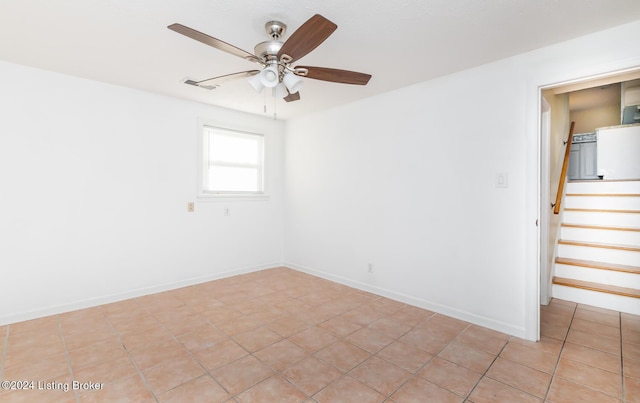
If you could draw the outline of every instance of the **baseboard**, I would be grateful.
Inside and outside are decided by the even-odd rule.
[[[117,302],[124,300],[176,289],[234,276],[284,266],[311,275],[325,279],[421,308],[518,337],[525,338],[525,329],[469,312],[384,288],[360,282],[344,277],[331,274],[320,270],[289,262],[275,262],[256,266],[238,268],[224,272],[190,278],[174,282],[136,289],[47,307],[30,311],[10,314],[0,317],[0,326],[92,307]]]
[[[308,267],[290,262],[284,262],[283,266],[318,277],[365,291],[369,292],[417,307],[425,309],[441,314],[514,336],[521,338],[526,338],[526,333],[524,327],[519,327],[490,318],[431,301],[379,287],[357,281],[344,277],[328,273],[318,269]]]
[[[282,262],[273,262],[273,263],[254,266],[237,268],[228,271],[190,278],[169,283],[140,288],[122,292],[60,304],[24,312],[13,313],[9,315],[0,316],[0,326],[6,325],[39,318],[92,307],[112,303],[156,293],[172,290],[238,275],[245,274],[282,266]]]

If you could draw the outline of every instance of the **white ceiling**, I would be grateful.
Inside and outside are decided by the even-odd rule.
[[[279,99],[275,105],[278,118],[285,119],[359,99],[625,23],[640,19],[638,0],[327,0],[320,1],[296,0],[0,0],[0,59],[77,76],[258,114],[264,113],[265,96],[254,92],[244,79],[234,80],[213,91],[182,84],[184,77],[199,80],[235,72],[253,69],[259,66],[168,30],[167,25],[177,22],[208,34],[250,52],[257,43],[268,39],[263,26],[269,20],[281,20],[289,26],[284,40],[312,15],[318,13],[335,22],[339,27],[322,45],[300,60],[300,64],[353,70],[373,74],[367,87],[338,84],[305,79],[300,101],[287,103]],[[273,114],[274,101],[271,97],[267,101],[268,115]]]

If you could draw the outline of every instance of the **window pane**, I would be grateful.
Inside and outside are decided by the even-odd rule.
[[[261,186],[261,180],[258,168],[227,167],[221,166],[209,166],[209,182],[207,188],[211,191],[218,191],[223,192],[234,191],[255,192],[262,191]]]
[[[206,192],[219,193],[260,193],[264,191],[263,179],[264,159],[263,155],[264,139],[260,134],[241,132],[208,126],[204,126],[203,131],[202,190]]]
[[[261,144],[262,136],[234,135],[229,135],[216,133],[210,136],[209,147],[209,155],[210,161],[214,161],[249,164],[259,164],[261,160]]]

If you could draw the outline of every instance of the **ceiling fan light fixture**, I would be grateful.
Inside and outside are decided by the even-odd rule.
[[[276,65],[270,65],[262,70],[259,75],[262,85],[266,87],[272,88],[279,84],[279,74],[278,69]]]
[[[286,87],[283,83],[279,83],[278,85],[273,88],[273,96],[277,98],[283,98],[290,94],[289,93]]]
[[[249,84],[259,93],[263,90],[265,86],[262,84],[261,75],[262,74],[256,74],[248,80]]]
[[[299,77],[293,73],[287,72],[286,71],[283,78],[283,82],[286,87],[289,91],[291,93],[295,93],[299,91],[302,87],[303,82],[302,78]]]

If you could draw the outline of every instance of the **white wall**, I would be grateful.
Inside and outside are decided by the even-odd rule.
[[[640,30],[639,22],[451,75],[288,122],[286,143],[285,240],[285,262],[290,266],[533,340],[538,336],[538,233],[535,224],[540,205],[549,207],[549,200],[538,201],[539,109],[539,87],[639,65],[640,54],[630,55],[624,40]],[[494,188],[494,176],[502,171],[508,173],[508,188]],[[374,264],[374,274],[367,274],[368,263]]]
[[[571,112],[570,120],[576,122],[575,129],[575,133],[583,133],[592,132],[601,127],[613,126],[621,124],[620,103],[604,106],[593,108],[580,110]]]
[[[272,120],[16,65],[0,62],[0,273],[0,324],[7,323],[152,292],[237,273],[278,265],[282,262],[283,215],[282,191],[283,123]],[[196,199],[197,118],[206,118],[230,127],[265,133],[271,152],[270,180],[272,197],[267,201],[213,203],[197,202],[195,213],[187,213],[187,203]],[[230,217],[223,216],[223,208],[230,208]]]

